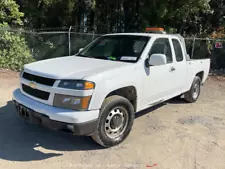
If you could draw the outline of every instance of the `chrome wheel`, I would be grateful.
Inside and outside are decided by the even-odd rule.
[[[194,99],[197,99],[198,96],[200,91],[200,87],[199,83],[196,83],[193,88],[193,94],[192,95]]]
[[[105,132],[108,137],[111,138],[115,139],[117,137],[123,134],[127,127],[128,123],[128,114],[127,110],[122,107],[117,107],[113,109],[112,109],[108,115],[105,121]]]

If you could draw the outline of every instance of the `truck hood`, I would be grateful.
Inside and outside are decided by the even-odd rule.
[[[89,58],[88,58],[76,56],[66,56],[68,57],[63,57],[39,61],[28,64],[24,66],[24,71],[33,74],[44,77],[58,79],[82,79],[86,77],[94,75],[104,71],[106,71],[123,66],[128,65],[129,63],[106,60]]]

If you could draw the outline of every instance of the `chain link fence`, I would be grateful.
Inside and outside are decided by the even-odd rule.
[[[210,58],[211,62],[211,69],[224,69],[225,67],[225,40],[223,39],[218,39],[200,38],[185,38],[187,48],[187,52],[191,57],[193,59],[199,59]]]
[[[77,53],[79,49],[85,46],[93,40],[100,36],[100,35],[91,34],[85,33],[80,33],[65,31],[57,31],[53,32],[37,32],[30,34],[25,35],[30,49],[31,49],[32,53],[32,55],[36,60],[40,60],[58,57],[72,55]]]
[[[40,60],[58,57],[72,55],[77,53],[79,49],[85,46],[93,40],[101,36],[100,34],[84,33],[79,33],[75,32],[71,29],[57,31],[53,31],[49,30],[45,31],[41,30],[41,31],[24,30],[2,29],[0,27],[0,67],[5,63],[1,63],[1,57],[6,57],[6,47],[15,51],[16,45],[20,45],[21,49],[16,49],[21,52],[17,52],[13,55],[21,55],[27,51],[35,60]],[[225,69],[225,39],[191,38],[185,38],[188,53],[192,59],[196,59],[211,58],[211,69]],[[11,43],[17,38],[21,38],[23,42],[17,41],[19,42]],[[25,47],[21,46],[21,45],[26,45]],[[15,62],[16,57],[13,62]]]

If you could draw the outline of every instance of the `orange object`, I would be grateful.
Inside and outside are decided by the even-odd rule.
[[[146,32],[151,31],[156,32],[160,32],[164,31],[164,28],[153,27],[151,28],[146,28],[145,32],[146,30]]]
[[[149,168],[157,166],[157,164],[152,164],[154,165],[147,165],[145,166]]]
[[[84,88],[87,89],[94,89],[95,86],[93,82],[90,82],[86,81],[85,84]]]
[[[86,110],[88,108],[91,97],[92,96],[88,96],[83,98],[82,97],[82,101],[81,105],[82,109]]]

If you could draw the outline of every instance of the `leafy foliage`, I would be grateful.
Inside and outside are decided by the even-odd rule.
[[[23,23],[21,19],[24,15],[24,14],[19,11],[19,5],[13,0],[0,0],[0,67],[5,68],[14,69],[12,70],[17,70],[21,69],[23,65],[32,61],[33,61],[30,51],[26,43],[26,41],[22,33],[7,31],[10,29],[9,25],[13,26],[18,25],[22,25]]]
[[[179,33],[188,35],[199,34],[204,35],[212,31],[215,27],[224,26],[225,2],[216,0],[153,0],[116,0],[112,1],[102,0],[36,0],[32,1],[24,0],[17,0],[21,10],[25,13],[24,22],[26,26],[36,28],[63,27],[74,26],[78,32],[90,32],[95,31],[96,33],[119,32],[144,31],[145,27],[152,26],[161,26],[170,30],[171,28]]]
[[[27,45],[25,39],[22,34],[18,34],[18,32],[14,33],[14,32],[7,31],[3,30],[5,31],[0,31],[0,67],[4,68],[8,68],[14,70],[20,70],[23,66],[24,64],[32,62],[33,60],[31,56],[31,54]]]
[[[219,0],[144,0],[116,0],[112,1],[106,0],[21,0],[0,0],[0,24],[5,25],[13,26],[23,25],[30,28],[39,29],[66,27],[73,26],[73,31],[80,32],[93,32],[97,33],[120,32],[143,32],[146,27],[156,26],[165,28],[169,33],[179,33],[185,36],[192,36],[218,38],[224,38],[225,16],[225,0]],[[28,48],[33,49],[36,51],[33,55],[37,60],[42,59],[46,56],[49,58],[67,54],[67,50],[64,44],[68,41],[67,37],[63,34],[59,39],[49,36],[35,36],[31,37],[25,36],[21,33],[15,33],[8,31],[2,31],[0,34],[0,66],[8,67],[14,69],[18,69],[25,63],[29,63],[32,59],[31,54]],[[198,48],[200,52],[195,52],[197,54],[206,51],[204,55],[211,55],[214,49],[212,43],[208,42],[202,43],[198,42],[196,45],[196,51]],[[80,37],[71,35],[72,51],[76,51],[78,46],[88,42],[88,38]],[[35,43],[31,42],[34,37]],[[187,50],[191,51],[191,48]]]
[[[222,39],[220,38],[225,39],[225,28],[223,27],[221,27],[211,33],[209,36],[210,38],[217,39]]]
[[[10,24],[11,25],[19,24],[20,25],[22,24],[21,17],[22,17],[25,15],[19,11],[19,5],[13,0],[0,0],[0,22],[1,24],[6,23]]]
[[[58,57],[68,55],[68,50],[67,46],[68,42],[67,37],[69,35],[65,34],[51,35],[45,34],[41,35],[37,34],[34,34],[33,37],[34,43],[28,43],[33,45],[29,47],[36,51],[33,53],[33,57],[37,60],[41,60],[46,59]],[[32,36],[28,36],[29,38]]]

